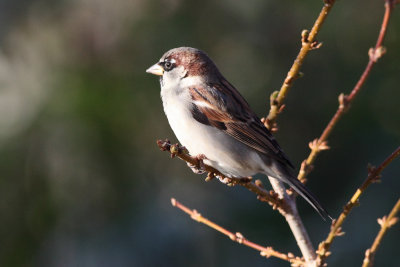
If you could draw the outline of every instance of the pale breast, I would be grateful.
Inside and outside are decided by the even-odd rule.
[[[244,177],[249,176],[261,171],[263,163],[258,153],[244,144],[238,141],[217,128],[200,123],[192,117],[191,108],[191,101],[189,94],[182,93],[178,95],[171,92],[162,91],[162,95],[164,110],[170,125],[180,143],[186,147],[192,156],[202,155],[206,156],[205,164],[212,166],[228,176],[237,177]]]

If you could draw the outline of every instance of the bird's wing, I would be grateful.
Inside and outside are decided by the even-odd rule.
[[[237,140],[262,153],[271,156],[281,162],[294,168],[293,165],[284,153],[270,132],[263,124],[254,112],[250,108],[248,104],[236,89],[227,81],[222,77],[219,83],[202,84],[202,86],[190,87],[189,89],[193,102],[191,111],[194,118],[199,122],[220,129]]]

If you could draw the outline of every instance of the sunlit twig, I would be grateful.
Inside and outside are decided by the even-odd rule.
[[[177,157],[191,164],[199,167],[204,169],[208,174],[206,181],[210,180],[214,177],[218,177],[220,181],[230,186],[236,185],[240,185],[246,188],[257,195],[257,198],[262,201],[270,204],[274,209],[278,209],[280,213],[285,214],[288,208],[284,201],[278,197],[276,193],[272,191],[268,191],[264,189],[259,181],[255,183],[252,182],[250,177],[237,178],[233,178],[227,177],[212,167],[205,164],[201,164],[197,158],[190,156],[186,148],[177,144],[172,144],[167,140],[157,140],[157,144],[161,150],[170,152],[171,157]]]
[[[357,190],[350,200],[345,206],[342,213],[340,214],[339,218],[332,223],[331,229],[326,239],[319,244],[319,247],[317,252],[318,256],[317,262],[318,262],[320,267],[322,265],[330,254],[329,250],[332,243],[335,237],[339,236],[344,234],[341,227],[347,216],[354,207],[358,205],[359,199],[361,195],[366,189],[369,185],[380,180],[381,176],[380,175],[383,170],[397,157],[400,155],[400,147],[398,147],[383,163],[376,168],[374,167],[368,167],[368,176],[361,186]]]
[[[181,210],[188,214],[194,220],[200,223],[202,223],[219,232],[229,237],[231,240],[254,249],[260,251],[260,255],[267,258],[271,257],[275,257],[289,262],[294,266],[304,266],[305,263],[303,259],[295,256],[291,253],[286,254],[279,252],[275,250],[271,247],[265,247],[257,244],[246,239],[241,233],[237,232],[238,233],[233,233],[204,217],[200,213],[195,210],[190,209],[176,200],[177,199],[171,198],[171,204]]]
[[[380,224],[381,228],[370,249],[366,250],[365,256],[362,267],[369,267],[373,266],[374,258],[377,250],[385,234],[390,227],[397,223],[399,217],[395,217],[400,210],[400,199],[399,199],[388,216],[383,216],[385,217],[377,219],[379,224]]]
[[[322,9],[311,30],[312,31],[304,30],[301,35],[301,40],[302,46],[279,91],[272,92],[270,99],[270,110],[268,116],[265,118],[263,120],[265,126],[272,131],[276,130],[276,122],[278,114],[282,111],[284,107],[283,103],[289,91],[292,86],[294,81],[300,76],[300,69],[308,53],[312,50],[318,49],[322,44],[316,41],[316,37],[328,15],[331,9],[335,2],[335,0],[324,0],[324,5]]]
[[[368,53],[369,57],[368,63],[360,78],[349,95],[339,94],[339,105],[337,110],[324,130],[319,138],[310,143],[310,147],[311,151],[308,157],[303,162],[297,178],[302,182],[306,182],[306,177],[312,169],[312,166],[318,155],[321,151],[329,148],[327,145],[327,140],[339,120],[342,116],[350,107],[350,105],[358,94],[378,59],[382,57],[386,50],[383,46],[383,42],[386,34],[388,24],[396,1],[394,0],[385,0],[385,11],[379,35],[375,47],[370,49]]]

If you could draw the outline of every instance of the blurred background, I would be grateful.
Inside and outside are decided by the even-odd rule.
[[[176,141],[164,115],[160,98],[158,79],[144,72],[168,50],[180,46],[193,46],[206,51],[229,81],[234,84],[261,117],[267,113],[270,93],[279,88],[300,47],[300,32],[311,27],[322,6],[322,1],[276,1],[254,0],[243,1],[123,0],[57,0],[0,0],[0,266],[289,266],[285,261],[263,258],[255,251],[235,243],[215,231],[193,221],[170,204],[170,198],[174,197],[219,224],[257,243],[300,255],[291,233],[282,217],[244,188],[230,188],[216,181],[204,182],[205,176],[194,175],[183,162],[159,151],[155,141],[166,138]],[[321,49],[311,52],[303,67],[304,77],[296,82],[288,97],[285,112],[279,117],[277,139],[296,166],[309,154],[308,142],[319,136],[336,109],[338,94],[351,90],[366,65],[368,49],[375,44],[383,13],[383,1],[337,1],[318,38],[323,44]],[[351,109],[338,124],[329,140],[331,150],[321,153],[307,185],[321,200],[333,216],[337,217],[343,206],[366,177],[367,163],[379,165],[400,143],[399,71],[400,49],[400,10],[395,10],[385,44],[388,52],[378,63]],[[330,266],[360,266],[366,249],[371,245],[379,229],[376,219],[388,213],[400,195],[400,160],[396,159],[384,172],[382,183],[372,185],[361,199],[361,205],[353,211],[344,225],[345,234],[334,242],[329,260]],[[388,232],[376,256],[376,266],[399,266],[394,256],[399,252],[400,229],[396,226]],[[315,246],[328,234],[329,227],[304,200],[298,199],[298,205]]]

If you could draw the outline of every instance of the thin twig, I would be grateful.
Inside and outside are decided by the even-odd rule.
[[[381,227],[381,228],[371,247],[371,248],[366,250],[365,256],[362,267],[369,267],[373,266],[375,254],[385,234],[389,228],[396,224],[399,218],[394,216],[400,211],[400,199],[399,199],[388,216],[384,216],[383,218],[378,218],[378,223]]]
[[[362,87],[363,86],[373,67],[378,60],[386,51],[383,46],[383,42],[387,31],[387,28],[392,11],[396,2],[395,0],[385,0],[385,11],[379,35],[374,48],[370,48],[368,53],[369,57],[369,61],[362,75],[349,95],[339,94],[339,107],[324,130],[319,138],[310,143],[310,147],[311,151],[307,159],[303,161],[297,178],[304,183],[306,181],[306,177],[312,169],[317,156],[321,151],[329,148],[327,145],[327,140],[339,120],[346,111],[350,108],[350,104],[352,103]]]
[[[157,144],[161,150],[170,152],[171,157],[177,157],[191,164],[199,167],[204,169],[208,174],[206,181],[210,180],[214,177],[218,177],[220,181],[229,186],[240,185],[246,188],[257,195],[257,198],[261,201],[269,203],[273,208],[278,210],[281,214],[286,214],[287,206],[283,200],[274,192],[265,190],[262,186],[261,181],[256,181],[256,183],[251,182],[251,178],[247,177],[239,178],[233,178],[227,177],[212,167],[205,164],[200,164],[199,160],[194,157],[190,156],[186,148],[177,144],[171,144],[168,139],[164,141],[160,140],[157,140]]]
[[[291,253],[286,254],[279,252],[275,250],[271,247],[265,247],[257,244],[248,240],[239,232],[235,233],[235,234],[220,226],[204,217],[198,212],[196,210],[192,210],[179,202],[176,199],[172,198],[171,201],[172,206],[176,207],[188,214],[194,220],[200,223],[202,223],[227,236],[233,241],[243,245],[247,246],[261,252],[260,255],[267,258],[271,257],[275,257],[289,262],[294,266],[304,266],[305,263],[303,259],[295,256]]]
[[[284,81],[279,92],[272,93],[270,99],[270,110],[268,116],[262,119],[265,126],[272,131],[276,131],[277,128],[276,123],[277,116],[284,108],[284,100],[295,79],[300,76],[300,69],[309,51],[319,48],[322,45],[315,39],[332,7],[336,0],[325,0],[324,5],[310,32],[306,30],[303,30],[301,37],[302,46],[298,55],[295,60]],[[290,208],[290,212],[286,213],[285,217],[308,266],[315,266],[316,254],[308,234],[297,211],[295,199],[287,194],[285,187],[282,183],[271,177],[270,179],[271,184],[276,192],[279,194],[280,198],[284,199]]]
[[[330,254],[329,250],[331,245],[333,241],[336,236],[340,236],[344,234],[341,227],[347,216],[354,207],[358,205],[360,196],[366,189],[369,185],[375,182],[380,181],[381,176],[380,175],[383,170],[397,157],[400,155],[400,146],[377,168],[369,166],[368,169],[368,176],[361,186],[357,190],[350,200],[345,206],[343,210],[338,219],[333,221],[330,232],[325,240],[320,243],[317,253],[318,254],[317,263],[322,267],[326,259]]]
[[[294,198],[293,198],[287,194],[285,186],[275,178],[269,177],[272,186],[275,191],[272,190],[268,192],[262,186],[261,182],[257,179],[256,183],[251,182],[251,178],[246,177],[242,178],[233,178],[227,177],[212,167],[200,162],[197,158],[191,157],[185,148],[177,144],[172,145],[168,140],[162,141],[158,139],[157,143],[161,150],[170,152],[171,157],[177,157],[208,172],[207,181],[214,177],[218,177],[220,181],[228,185],[241,185],[257,195],[257,198],[262,201],[269,203],[273,208],[278,210],[285,218],[307,263],[307,266],[315,266],[315,262],[316,254],[304,225],[298,213]]]
[[[313,266],[315,261],[316,255],[310,239],[299,215],[297,209],[294,199],[286,193],[286,190],[283,184],[274,178],[269,177],[274,190],[267,192],[262,186],[261,182],[258,179],[255,183],[251,182],[251,178],[246,177],[242,178],[230,178],[225,176],[214,168],[203,163],[201,164],[197,158],[190,156],[185,148],[177,144],[172,145],[168,140],[162,141],[158,139],[157,143],[160,149],[164,151],[169,151],[172,157],[177,157],[208,172],[208,175],[205,181],[212,179],[212,177],[218,177],[220,181],[228,185],[241,185],[257,195],[257,198],[262,201],[269,203],[273,208],[278,210],[285,218],[288,223],[302,253],[306,260],[308,266]]]
[[[316,42],[316,37],[323,24],[331,9],[335,2],[335,0],[324,0],[324,5],[321,11],[310,32],[307,30],[302,30],[301,38],[302,46],[296,58],[283,83],[279,91],[272,93],[270,99],[271,102],[269,114],[263,121],[266,127],[272,131],[276,130],[276,122],[278,114],[282,111],[284,107],[283,103],[289,90],[292,86],[294,81],[300,76],[300,69],[309,51],[317,49],[322,45],[317,40]]]

